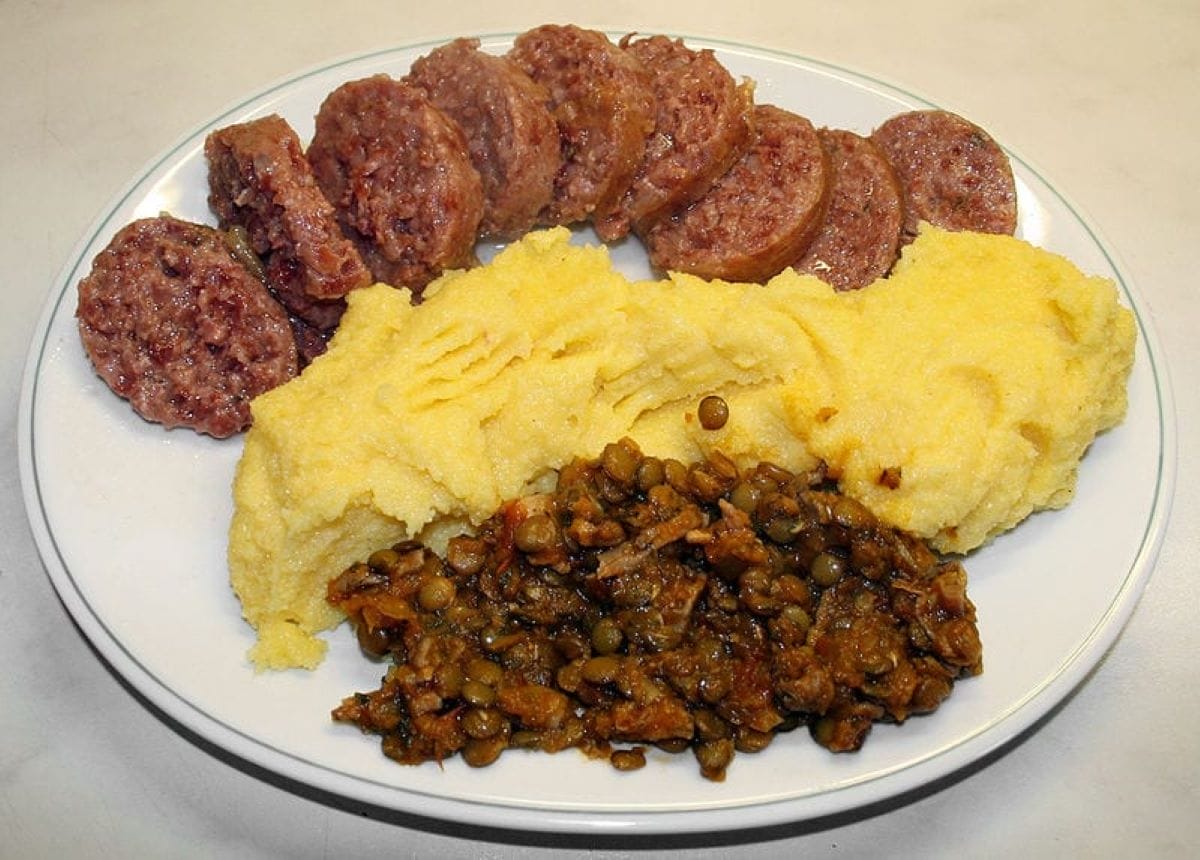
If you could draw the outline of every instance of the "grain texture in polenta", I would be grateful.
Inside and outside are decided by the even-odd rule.
[[[892,276],[858,292],[839,294],[814,278],[785,273],[764,286],[704,282],[689,276],[634,284],[612,269],[605,248],[573,246],[565,229],[534,233],[511,246],[487,267],[445,275],[414,309],[406,292],[380,285],[351,294],[349,309],[327,353],[295,380],[257,399],[235,483],[229,555],[233,585],[260,640],[250,656],[259,667],[314,666],[325,645],[312,635],[340,620],[324,600],[326,581],[375,549],[411,535],[435,545],[549,477],[574,456],[594,456],[609,442],[628,434],[649,454],[693,460],[715,447],[745,462],[768,459],[797,470],[823,458],[839,476],[843,488],[886,521],[929,539],[942,551],[969,551],[1038,509],[1063,506],[1072,496],[1078,463],[1095,435],[1122,420],[1134,344],[1134,323],[1109,281],[1084,275],[1066,260],[1009,237],[926,230],[906,251]],[[701,396],[717,392],[729,403],[730,419],[719,431],[704,431],[694,415]]]

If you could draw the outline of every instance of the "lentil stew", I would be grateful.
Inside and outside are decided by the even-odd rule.
[[[383,753],[401,763],[439,762],[457,753],[471,766],[488,766],[510,747],[556,752],[573,746],[624,771],[644,767],[648,745],[675,753],[691,750],[705,778],[721,781],[736,752],[760,752],[780,733],[805,726],[815,741],[834,752],[860,749],[873,724],[931,712],[950,694],[955,680],[982,672],[982,649],[961,563],[940,559],[919,540],[880,523],[860,504],[838,493],[822,470],[797,475],[766,462],[744,472],[719,452],[694,465],[646,456],[625,438],[607,446],[596,461],[578,460],[561,469],[554,492],[509,502],[473,535],[453,538],[443,558],[411,540],[377,551],[330,582],[327,599],[347,613],[364,652],[392,661],[379,690],[348,696],[332,716],[382,737]]]

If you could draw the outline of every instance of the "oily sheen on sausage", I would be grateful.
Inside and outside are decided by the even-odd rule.
[[[463,132],[417,88],[382,74],[341,85],[324,100],[318,112],[308,157],[320,188],[335,207],[343,231],[354,239],[374,278],[419,293],[427,283],[447,268],[463,267],[473,262],[475,241],[483,210],[482,180],[471,162]]]
[[[871,135],[872,141],[879,146],[896,170],[905,198],[904,238],[908,241],[915,237],[919,222],[925,221],[946,229],[1013,235],[1017,221],[1016,189],[1010,163],[1002,148],[982,129],[962,117],[947,111],[925,110],[899,114],[884,122]]]
[[[509,55],[523,71],[549,91],[552,111],[558,124],[563,163],[556,177],[553,202],[542,212],[539,221],[550,226],[585,221],[595,212],[604,213],[614,206],[629,185],[641,163],[648,136],[653,132],[655,107],[650,75],[637,58],[612,43],[604,34],[572,25],[543,25],[517,36]]]
[[[828,158],[811,123],[805,118],[772,105],[754,107],[755,141],[748,151],[705,195],[682,211],[653,225],[644,236],[652,264],[659,269],[685,272],[705,278],[755,282],[765,281],[791,264],[803,254],[821,226],[826,209],[829,184]]]
[[[457,39],[416,60],[406,80],[421,89],[435,106],[457,123],[464,133],[473,165],[481,176],[484,195],[484,208],[480,231],[485,237],[514,238],[531,229],[539,213],[551,202],[554,192],[554,180],[562,162],[557,124],[549,109],[549,92],[523,72],[510,58],[489,55],[479,49],[479,39]]]
[[[207,136],[205,147],[210,192],[208,200],[223,229],[237,224],[245,228],[251,247],[259,255],[289,259],[299,276],[302,293],[316,300],[335,299],[371,282],[371,276],[353,244],[342,235],[334,211],[318,187],[296,133],[281,116],[271,115],[220,129]]]
[[[738,84],[710,50],[693,51],[680,40],[657,35],[637,40],[631,35],[622,39],[619,46],[642,62],[651,75],[656,104],[655,125],[636,175],[614,209],[595,219],[595,229],[602,240],[611,242],[624,236],[634,224],[641,230],[704,194],[744,153],[753,141],[753,97],[750,83]]]
[[[297,353],[286,315],[258,279],[235,260],[216,229],[163,215],[133,222],[122,229],[95,259],[91,270],[78,286],[77,324],[86,353],[99,376],[142,417],[170,428],[183,426],[221,439],[250,426],[250,399],[296,376]]]
[[[276,255],[270,257],[266,269],[266,283],[271,294],[285,309],[295,337],[301,365],[305,366],[325,351],[328,342],[340,322],[347,305],[345,297],[330,299],[315,299],[304,290],[304,272],[294,258]]]
[[[856,289],[867,285],[888,272],[897,257],[904,211],[900,188],[894,171],[881,151],[868,139],[847,130],[819,129],[818,135],[830,161],[832,183],[827,213],[820,230],[804,255],[794,266],[797,271],[815,275],[840,290]]]

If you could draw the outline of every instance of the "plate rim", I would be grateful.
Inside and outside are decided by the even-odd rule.
[[[1017,703],[948,748],[933,751],[918,762],[810,795],[736,804],[641,811],[532,805],[459,799],[386,784],[327,767],[245,733],[201,709],[145,668],[87,602],[57,545],[37,476],[37,443],[33,432],[40,372],[50,344],[49,334],[91,245],[149,176],[181,155],[207,129],[305,79],[394,54],[408,53],[443,44],[446,39],[430,39],[346,55],[300,69],[236,100],[192,128],[150,160],[103,207],[67,257],[45,299],[26,354],[18,411],[18,459],[23,501],[41,561],[59,597],[103,660],[166,717],[243,761],[315,789],[394,811],[512,830],[585,833],[672,833],[736,829],[810,820],[851,811],[903,795],[939,779],[953,778],[973,763],[983,760],[1034,726],[1072,693],[1101,662],[1125,628],[1152,574],[1166,532],[1174,495],[1177,447],[1174,404],[1169,374],[1149,310],[1116,250],[1081,208],[1025,157],[1005,146],[1005,151],[1057,197],[1088,234],[1113,271],[1117,285],[1133,313],[1153,382],[1158,415],[1158,466],[1152,503],[1137,551],[1107,607],[1078,646],[1060,661],[1056,671]],[[817,71],[854,86],[869,85],[882,93],[936,108],[937,102],[874,74],[794,52],[718,38],[680,35],[691,47],[712,48]],[[485,42],[513,39],[515,31],[471,34]],[[850,805],[830,802],[852,788],[857,795]]]

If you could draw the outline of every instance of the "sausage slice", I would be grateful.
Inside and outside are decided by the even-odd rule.
[[[820,230],[805,254],[795,265],[796,271],[817,276],[839,290],[857,289],[871,283],[888,272],[897,257],[904,211],[900,187],[894,171],[878,147],[868,139],[849,131],[823,128],[817,132],[830,162],[832,182],[827,214]]]
[[[553,200],[554,179],[562,163],[557,124],[549,109],[549,93],[521,70],[512,60],[479,51],[479,39],[459,39],[440,47],[414,63],[406,80],[423,91],[435,106],[457,123],[465,134],[471,161],[483,180],[484,206],[480,232],[491,237],[513,238],[531,229],[539,213]]]
[[[471,163],[463,132],[415,87],[382,74],[341,85],[326,97],[316,117],[315,134],[307,154],[319,187],[334,206],[344,233],[353,238],[374,278],[396,286],[409,287],[417,296],[426,284],[445,269],[467,266],[474,260],[474,243],[484,207],[481,178]]]
[[[294,259],[276,255],[270,259],[266,269],[266,283],[271,294],[285,309],[296,341],[301,367],[306,366],[325,351],[329,340],[338,326],[347,306],[346,298],[326,299],[316,299],[305,293],[303,273]]]
[[[595,212],[608,212],[625,192],[640,165],[647,141],[654,127],[654,96],[649,73],[633,55],[623,51],[600,32],[569,25],[543,25],[517,36],[509,55],[525,73],[549,91],[551,108],[558,124],[563,163],[555,179],[554,199],[538,219],[545,224],[566,224],[586,220]]]
[[[300,275],[302,292],[315,299],[334,299],[371,282],[371,276],[353,244],[342,235],[333,209],[317,185],[294,130],[277,114],[216,130],[206,138],[205,148],[210,192],[208,202],[224,229],[238,224],[245,229],[254,253],[290,259]]]
[[[656,222],[643,236],[653,265],[660,269],[684,272],[710,279],[763,282],[784,269],[804,254],[823,222],[828,196],[828,158],[812,125],[807,119],[769,104],[754,107],[755,141],[749,150],[703,197],[672,217]]]
[[[283,306],[295,336],[301,369],[324,351],[330,336],[338,324],[346,306],[345,298],[325,299],[312,298],[305,290],[306,279],[302,263],[295,256],[282,253],[268,254],[266,266],[251,245],[246,228],[241,225],[234,225],[222,231],[222,237],[236,260],[267,286],[268,292]]]
[[[182,426],[223,439],[250,426],[250,399],[297,375],[297,349],[284,311],[256,277],[235,260],[217,230],[164,215],[127,224],[95,259],[91,271],[78,285],[77,319],[82,343],[97,373],[116,394],[128,400],[139,416],[170,428]]]
[[[1016,190],[1009,159],[999,145],[982,129],[958,115],[943,110],[927,110],[903,113],[890,118],[872,133],[871,138],[881,149],[894,167],[899,178],[905,199],[904,240],[915,238],[919,222],[923,220],[945,229],[1007,234],[1015,233],[1017,218]]]
[[[643,158],[632,184],[619,201],[616,208],[595,220],[595,229],[602,240],[611,242],[626,235],[634,224],[640,230],[700,197],[744,154],[754,140],[752,87],[748,82],[739,86],[710,50],[693,51],[681,41],[658,36],[634,40],[631,35],[621,39],[620,46],[643,63],[651,75],[656,104],[655,129],[647,143]]]

